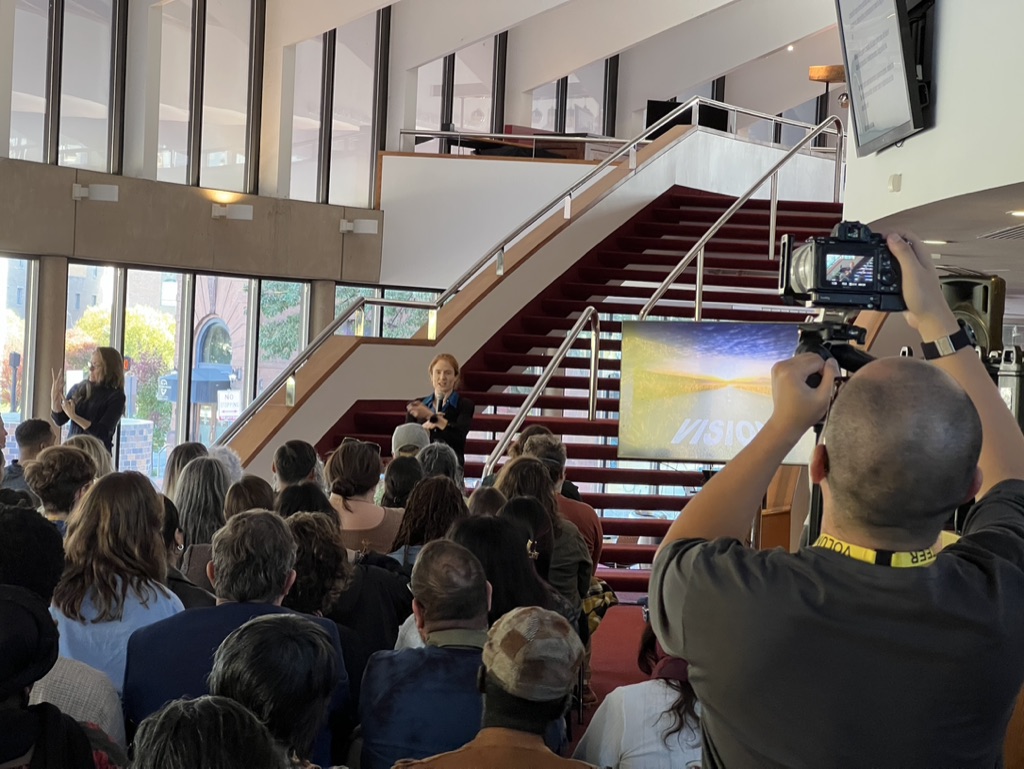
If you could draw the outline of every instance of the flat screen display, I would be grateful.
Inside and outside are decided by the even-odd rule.
[[[836,0],[848,83],[850,90],[854,129],[858,155],[867,155],[900,141],[924,127],[914,62],[910,55],[912,48],[907,10],[904,0]]]
[[[874,255],[862,255],[825,253],[825,279],[831,286],[853,288],[873,288],[875,283],[874,278]]]
[[[637,321],[622,323],[621,385],[618,456],[630,459],[724,463],[733,458],[759,432],[773,411],[770,374],[773,363],[792,357],[798,341],[798,331],[794,324],[661,322]],[[815,441],[810,431],[784,461],[789,464],[807,464]]]

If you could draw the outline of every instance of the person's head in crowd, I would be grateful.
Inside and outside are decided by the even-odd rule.
[[[423,479],[413,490],[406,505],[399,528],[391,547],[392,553],[404,548],[408,554],[410,548],[420,547],[432,541],[443,538],[455,522],[468,516],[468,509],[461,491],[454,481],[446,477],[440,476]],[[407,558],[410,563],[416,558]]]
[[[349,582],[353,569],[341,538],[340,530],[335,519],[319,513],[298,512],[288,517],[286,523],[296,543],[297,554],[295,564],[296,578],[295,583],[284,600],[283,606],[302,613],[327,616],[334,607]]]
[[[235,483],[241,480],[244,475],[244,470],[239,454],[233,449],[228,446],[219,445],[215,445],[209,448],[209,456],[222,463],[228,475],[229,483]]]
[[[460,469],[457,456],[454,450],[446,444],[441,442],[436,442],[424,447],[416,454],[424,472],[424,477],[429,478],[437,476],[447,477],[457,482],[460,480]]]
[[[458,521],[449,532],[448,538],[472,552],[481,563],[492,590],[491,605],[487,620],[492,623],[509,611],[520,606],[539,606],[543,608],[553,608],[550,593],[538,575],[529,550],[530,537],[522,525],[510,519],[491,516],[475,516]]]
[[[344,500],[361,498],[370,502],[379,483],[382,466],[379,444],[346,438],[330,457],[326,467],[327,479],[331,492]]]
[[[280,605],[295,581],[296,544],[283,519],[273,513],[262,511],[248,511],[234,515],[212,538],[212,560],[206,569],[219,603],[233,602],[238,603],[248,602]]]
[[[521,430],[517,437],[509,446],[507,453],[509,458],[513,459],[523,454],[523,449],[525,444],[531,437],[541,435],[552,436],[554,435],[550,429],[543,425],[537,424],[532,424]]]
[[[492,486],[478,486],[471,494],[468,501],[468,507],[471,516],[496,516],[507,501],[503,493]]]
[[[556,495],[564,482],[567,459],[566,448],[559,438],[553,435],[538,434],[529,437],[523,444],[523,455],[533,457],[543,462],[551,477]]]
[[[404,508],[412,491],[424,476],[423,467],[414,456],[398,456],[390,462],[385,470],[384,479],[385,490],[381,502],[385,507]]]
[[[211,695],[228,697],[245,706],[261,720],[290,758],[303,762],[309,759],[314,740],[325,720],[329,703],[337,680],[338,660],[327,632],[308,618],[287,614],[260,616],[247,622],[227,636],[215,653],[209,682]]]
[[[115,471],[111,455],[101,441],[92,435],[84,434],[79,434],[71,437],[62,444],[66,447],[80,449],[90,456],[96,466],[96,478],[102,477]]]
[[[392,437],[392,454],[393,458],[406,457],[415,457],[419,451],[430,443],[429,437],[421,425],[416,423],[404,423],[395,428]]]
[[[180,527],[180,519],[178,511],[173,501],[165,495],[161,495],[164,515],[163,517],[162,536],[167,555],[168,567],[176,569],[180,567],[184,549],[184,535]]]
[[[446,353],[440,353],[433,358],[428,368],[434,393],[439,393],[446,397],[452,393],[459,386],[460,367],[458,361],[453,355]]]
[[[981,420],[969,396],[949,375],[932,365],[912,358],[880,359],[861,369],[839,390],[810,466],[811,479],[822,486],[824,514],[830,519],[827,530],[844,532],[844,538],[883,544],[886,550],[914,550],[921,541],[935,542],[949,516],[951,503],[969,499],[978,488],[975,476],[982,445]],[[927,408],[920,407],[920,393],[928,393]],[[886,403],[887,409],[877,409],[878,403]]]
[[[229,475],[222,462],[210,456],[196,458],[189,462],[181,472],[177,482],[173,499],[178,509],[181,528],[185,536],[185,546],[210,543],[214,534],[225,522],[224,513],[225,499],[230,483]]]
[[[157,585],[165,580],[167,565],[162,535],[163,507],[160,497],[146,476],[136,472],[121,472],[108,475],[96,481],[82,498],[68,522],[65,544],[66,568],[54,595],[54,605],[68,618],[80,622],[85,620],[82,609],[87,597],[97,612],[94,622],[120,620],[127,595],[132,591],[141,601],[147,601],[161,589]]]
[[[13,507],[18,507],[29,508],[35,510],[38,506],[29,492],[25,491],[6,488],[0,488],[0,504]]]
[[[25,466],[25,480],[31,490],[41,500],[44,511],[51,515],[62,516],[68,515],[96,478],[96,466],[91,457],[82,450],[63,446],[52,446],[40,452],[36,459]]]
[[[220,696],[205,696],[192,700],[175,700],[140,723],[134,740],[135,758],[132,764],[134,769],[177,769],[206,767],[220,769],[283,769],[292,765],[283,754],[266,726],[248,709],[232,699]]]
[[[483,630],[487,628],[491,593],[484,569],[477,557],[466,548],[452,541],[441,539],[430,543],[424,547],[413,569],[410,589],[413,595],[413,611],[417,627],[425,641],[431,633],[453,629]]]
[[[275,481],[275,487],[278,492],[282,491],[288,487],[306,481],[317,481],[318,456],[314,447],[305,441],[297,440],[290,440],[279,446],[275,452],[271,468]]]
[[[498,474],[498,478],[494,483],[494,487],[509,499],[516,497],[532,497],[542,504],[551,518],[554,529],[558,532],[558,500],[555,496],[555,487],[551,480],[551,472],[545,464],[535,457],[529,457],[524,455],[509,460]]]
[[[329,499],[317,482],[313,481],[302,481],[302,482],[288,486],[278,493],[273,509],[283,518],[288,518],[296,513],[303,512],[329,514],[336,523],[337,513],[332,506]]]
[[[684,660],[670,657],[661,647],[649,621],[642,632],[637,662],[640,671],[649,677],[663,680],[676,694],[676,698],[665,712],[665,716],[669,721],[667,728],[661,737],[665,741],[685,728],[687,724],[699,724],[699,717],[696,710],[697,697],[688,678],[687,664]]]
[[[529,536],[528,549],[539,577],[543,580],[548,580],[552,555],[554,547],[554,532],[550,515],[541,503],[533,497],[522,496],[511,498],[499,512],[499,517],[506,517],[520,524]]]
[[[275,502],[274,492],[270,484],[264,479],[254,475],[244,475],[241,479],[230,486],[225,496],[224,509],[224,515],[226,520],[238,513],[248,510],[264,510],[273,509]]]
[[[19,462],[23,464],[35,459],[42,450],[56,444],[56,436],[50,422],[39,419],[29,419],[20,423],[15,430],[15,438],[19,451]]]
[[[24,588],[38,595],[47,605],[51,602],[55,588],[61,578],[65,563],[63,540],[56,528],[34,510],[21,507],[0,506],[0,584]]]
[[[170,498],[175,499],[178,479],[185,466],[194,459],[208,456],[208,450],[202,443],[194,442],[184,442],[174,447],[168,455],[164,470],[163,491]]]

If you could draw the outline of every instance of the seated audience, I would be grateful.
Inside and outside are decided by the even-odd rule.
[[[288,486],[278,493],[273,509],[277,514],[286,519],[297,512],[320,513],[328,514],[337,526],[338,515],[327,496],[316,481],[303,481]]]
[[[532,424],[521,430],[517,437],[508,447],[507,454],[509,461],[523,454],[523,448],[527,440],[534,436],[542,435],[549,436],[554,436],[553,432],[544,425]],[[559,493],[572,500],[583,501],[578,488],[571,482],[567,480],[563,482]],[[482,478],[481,487],[493,486],[498,476],[497,472]]]
[[[642,634],[638,663],[640,669],[650,680],[617,688],[608,694],[595,713],[587,730],[574,752],[574,758],[599,766],[615,769],[671,769],[675,767],[699,767],[702,758],[699,713],[699,704],[688,678],[688,667],[685,661],[666,655],[649,623]]]
[[[178,478],[181,472],[188,463],[195,458],[208,456],[207,446],[197,442],[185,442],[177,445],[169,453],[165,466],[163,484],[163,494],[175,500]]]
[[[423,467],[414,456],[399,456],[392,460],[386,467],[384,477],[384,493],[380,503],[389,507],[405,508],[409,497],[415,487],[424,477]],[[416,425],[410,425],[415,429]]]
[[[33,493],[40,499],[44,516],[55,524],[63,536],[66,532],[68,518],[72,510],[95,479],[96,467],[92,459],[82,450],[60,446],[54,446],[43,450],[36,459],[25,466],[25,479]]]
[[[79,503],[69,521],[65,545],[66,569],[54,592],[52,613],[59,629],[61,655],[85,663],[108,675],[118,691],[122,690],[128,641],[133,631],[184,611],[181,601],[162,584],[166,577],[166,563],[161,529],[163,513],[161,500],[148,479],[138,472],[110,474],[96,481]]]
[[[264,723],[294,766],[309,767],[314,742],[325,721],[341,662],[327,633],[311,619],[295,615],[255,617],[233,632],[223,641],[215,654],[209,682],[211,695],[227,697],[246,707]]]
[[[424,479],[415,487],[407,503],[398,532],[388,551],[392,557],[404,567],[411,568],[421,548],[430,541],[443,538],[455,522],[468,516],[465,499],[455,482],[443,476]]]
[[[164,512],[162,533],[167,559],[167,577],[166,584],[182,603],[186,609],[213,606],[217,599],[210,593],[194,584],[183,575],[179,569],[184,549],[184,536],[180,528],[178,510],[171,499],[161,494]]]
[[[63,540],[57,530],[33,509],[0,507],[0,584],[26,589],[39,596],[45,606],[49,605],[64,568]],[[28,705],[48,702],[77,721],[95,724],[122,748],[126,743],[120,699],[112,683],[106,675],[82,663],[58,656],[54,665],[43,677],[32,685]]]
[[[41,451],[56,444],[56,437],[50,422],[39,419],[29,419],[20,423],[14,432],[19,454],[19,459],[13,461],[3,469],[3,479],[0,483],[0,488],[18,491],[30,492],[30,488],[24,478],[24,468],[27,463],[36,459]]]
[[[550,562],[548,580],[575,608],[579,607],[589,591],[593,567],[585,541],[577,528],[559,515],[549,472],[541,461],[532,457],[520,456],[508,462],[500,471],[496,486],[507,497],[526,496],[535,498],[542,504],[549,518],[554,539]]]
[[[478,516],[457,521],[449,532],[448,538],[466,548],[480,560],[492,590],[488,622],[489,626],[510,610],[523,606],[534,606],[554,610],[556,605],[551,589],[539,577],[533,563],[529,546],[531,539],[523,526],[506,517]]]
[[[395,428],[392,437],[392,457],[396,459],[400,457],[416,457],[418,451],[430,444],[430,438],[421,425],[414,423],[404,423]]]
[[[115,471],[111,454],[101,440],[92,435],[81,433],[67,439],[62,445],[66,447],[81,449],[92,458],[96,466],[96,478],[102,477]]]
[[[272,510],[275,503],[275,496],[271,485],[263,479],[254,475],[243,475],[242,479],[234,483],[229,487],[225,496],[224,507],[224,513],[225,521],[237,513],[249,510]]]
[[[135,758],[132,769],[288,769],[292,766],[264,724],[250,711],[233,700],[223,697],[204,696],[197,699],[175,701],[146,719],[140,726],[135,739]]]
[[[568,709],[583,655],[583,647],[572,626],[558,614],[536,607],[521,607],[505,615],[491,627],[482,655],[481,687],[484,695],[482,728],[474,739],[460,749],[421,760],[399,761],[395,767],[433,767],[437,769],[462,769],[466,767],[528,767],[532,769],[587,768],[593,765],[570,759],[563,759],[550,751],[543,738],[551,722],[562,719]]]
[[[414,569],[411,585],[416,626],[426,643],[425,648],[378,652],[370,658],[364,678],[361,699],[363,745],[361,769],[388,769],[401,758],[422,758],[459,747],[475,737],[479,729],[482,704],[476,681],[487,636],[490,590],[482,565],[468,549],[446,539],[428,543]]]
[[[383,553],[389,552],[402,518],[402,510],[374,504],[374,493],[380,480],[381,466],[380,447],[376,444],[346,438],[329,459],[326,470],[331,490],[330,502],[339,515],[343,542],[348,549],[356,551],[372,550]]]
[[[243,478],[244,472],[239,454],[235,450],[228,446],[224,445],[212,445],[208,450],[210,457],[219,461],[223,465],[228,477],[228,481],[229,485],[239,482]]]
[[[12,507],[20,507],[37,511],[40,505],[35,495],[28,491],[18,491],[0,488],[0,504]]]
[[[461,486],[462,482],[462,472],[455,451],[445,443],[432,443],[419,451],[416,455],[423,469],[425,479],[437,476],[443,476],[451,479]]]
[[[492,486],[479,486],[470,495],[468,502],[469,511],[471,516],[496,516],[507,501],[504,495]]]
[[[28,693],[33,685],[51,670],[58,657],[58,633],[40,596],[26,589],[12,586],[0,586],[0,766],[13,769],[32,769],[39,767],[85,769],[129,766],[122,750],[95,726],[82,724],[46,701],[29,706]]]
[[[271,468],[274,479],[274,488],[279,493],[289,487],[307,481],[319,482],[318,473],[319,458],[315,449],[311,444],[300,440],[290,440],[279,446],[274,455]]]
[[[600,561],[603,545],[603,532],[600,520],[594,508],[584,502],[569,498],[559,492],[565,481],[567,456],[564,444],[556,436],[539,434],[528,438],[523,445],[524,456],[532,456],[542,461],[548,469],[553,481],[558,512],[561,517],[575,525],[583,537],[591,557],[592,565],[595,571]]]
[[[235,515],[213,536],[213,559],[208,568],[218,599],[216,607],[193,609],[135,633],[129,641],[124,693],[125,716],[129,726],[135,725],[173,699],[198,696],[208,693],[207,682],[215,650],[230,633],[252,618],[269,614],[290,613],[280,605],[295,580],[296,545],[283,520],[273,513],[249,511]],[[341,707],[348,698],[348,679],[342,667],[334,684],[338,693],[335,707]],[[313,619],[329,633],[338,656],[342,660],[337,627],[329,620]]]
[[[206,567],[210,560],[210,550],[213,534],[225,523],[224,504],[227,491],[231,484],[228,473],[222,462],[210,456],[195,458],[185,466],[178,478],[173,499],[178,509],[180,526],[183,532],[185,549],[181,570],[193,583],[208,590],[212,589],[206,574]]]

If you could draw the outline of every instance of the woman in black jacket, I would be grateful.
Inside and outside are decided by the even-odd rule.
[[[64,395],[64,381],[63,372],[53,374],[53,383],[51,391],[53,421],[59,427],[71,422],[69,435],[87,434],[98,438],[108,451],[112,450],[113,435],[124,412],[126,399],[124,387],[124,370],[123,359],[118,351],[109,347],[99,347],[93,352],[89,365],[89,375],[87,380],[75,385]]]

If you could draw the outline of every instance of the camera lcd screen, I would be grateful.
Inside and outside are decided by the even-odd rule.
[[[827,253],[825,257],[825,281],[833,287],[854,288],[874,288],[874,259],[872,255],[843,254]]]

